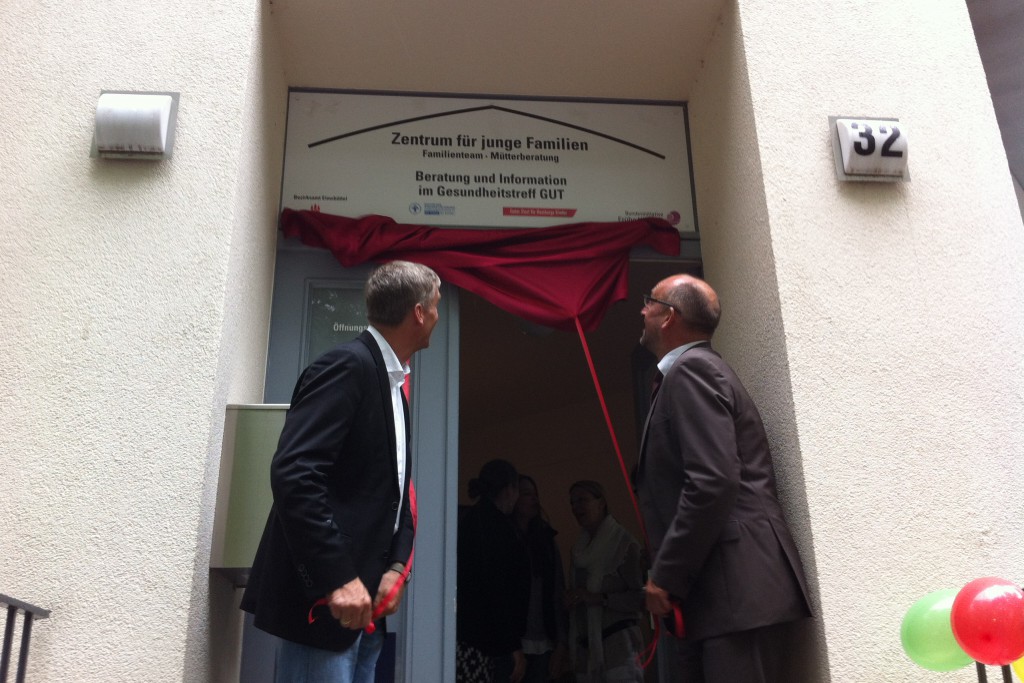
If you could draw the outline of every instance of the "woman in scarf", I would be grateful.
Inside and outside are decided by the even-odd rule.
[[[570,612],[570,653],[578,683],[617,682],[644,683],[643,671],[638,660],[643,645],[639,622],[644,604],[644,570],[640,544],[610,515],[603,487],[597,482],[583,480],[570,486],[570,502],[573,513],[581,527],[581,534],[572,549],[567,602]]]

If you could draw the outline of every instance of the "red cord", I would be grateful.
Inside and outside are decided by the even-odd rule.
[[[375,621],[381,618],[386,605],[390,604],[407,581],[410,574],[415,552],[414,546],[399,579],[391,588],[385,597],[372,612],[371,621],[365,629],[366,634],[373,634],[376,629]],[[412,517],[415,536],[418,520],[418,511],[414,486],[411,477],[409,483],[409,504]],[[322,598],[313,603],[308,614],[308,623],[312,624],[317,618],[313,613],[315,608],[321,605],[325,606],[329,603],[326,598]]]
[[[574,320],[591,374],[592,378],[618,461],[623,478],[633,506],[646,548],[650,550],[650,544],[646,529],[630,479],[613,426],[588,345],[579,319],[577,316]]]
[[[577,316],[574,321],[590,371],[624,481],[632,503],[643,538],[648,557],[650,557],[651,546],[644,522],[614,429],[592,358],[580,320]],[[650,645],[637,657],[641,661],[641,665],[645,670],[653,660],[661,633],[661,619],[654,619],[654,633]],[[684,626],[681,608],[678,604],[673,603],[672,618],[670,633],[681,639],[684,635]]]

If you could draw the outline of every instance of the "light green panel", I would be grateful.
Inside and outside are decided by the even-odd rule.
[[[272,503],[272,496],[269,483],[270,463],[277,446],[288,405],[228,405],[226,411],[224,441],[211,562],[211,567],[225,570],[237,580],[241,578],[251,565]]]

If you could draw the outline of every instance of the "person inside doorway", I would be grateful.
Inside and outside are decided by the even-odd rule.
[[[515,467],[507,460],[495,459],[484,464],[479,473],[468,485],[469,497],[478,501],[462,515],[458,525],[456,619],[457,683],[520,683],[527,665],[521,643],[526,630],[531,579],[527,548],[514,527],[511,516],[519,495],[519,476]]]
[[[555,539],[557,533],[544,517],[536,481],[528,475],[519,474],[519,496],[514,508],[512,518],[527,548],[531,573],[531,587],[526,631],[523,638],[523,649],[527,664],[523,683],[541,683],[559,678],[563,670],[566,653],[567,617],[565,606],[565,580],[561,554]]]
[[[571,485],[569,492],[572,511],[582,529],[572,550],[566,603],[570,611],[569,646],[577,683],[643,683],[644,677],[638,658],[643,646],[640,618],[644,603],[644,564],[640,544],[609,512],[604,487],[596,481],[580,480]]]

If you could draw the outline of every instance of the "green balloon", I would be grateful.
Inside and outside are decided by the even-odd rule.
[[[953,602],[958,592],[956,589],[945,589],[930,593],[913,604],[907,612],[902,622],[901,631],[901,641],[906,654],[917,664],[926,669],[939,672],[951,671],[965,667],[973,661],[958,644],[952,632],[950,615]]]

